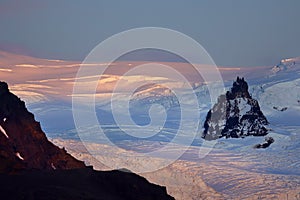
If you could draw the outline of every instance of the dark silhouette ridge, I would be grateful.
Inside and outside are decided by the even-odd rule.
[[[82,200],[174,200],[174,198],[168,195],[165,187],[163,187],[149,183],[145,178],[138,176],[132,173],[128,173],[119,171],[97,171],[87,168],[83,169],[58,170],[46,171],[38,171],[34,170],[30,171],[23,171],[17,174],[12,175],[4,174],[0,174],[0,185],[1,199],[10,200],[14,199],[15,200],[23,199],[30,200],[52,200],[56,199],[75,200],[79,199]]]
[[[39,123],[34,120],[34,115],[27,110],[23,101],[13,94],[9,92],[7,84],[3,82],[0,82],[0,125],[2,130],[0,132],[0,159],[2,164],[0,168],[0,171],[5,172],[11,172],[26,169],[67,169],[86,168],[84,162],[77,160],[69,154],[63,149],[61,149],[49,142]]]
[[[95,171],[90,167],[86,167],[84,162],[78,160],[67,153],[65,149],[61,149],[53,144],[48,140],[39,123],[35,121],[34,115],[27,110],[23,101],[9,91],[8,86],[5,82],[0,82],[0,180],[0,187],[1,199],[25,199],[29,200],[34,199],[50,200],[55,199],[87,199],[91,200],[95,199],[112,200],[138,200],[142,199],[147,200],[171,200],[175,199],[167,194],[166,188],[150,183],[144,178],[132,173],[117,171]]]

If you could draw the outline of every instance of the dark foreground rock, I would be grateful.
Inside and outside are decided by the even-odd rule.
[[[166,193],[166,188],[149,183],[146,179],[134,174],[118,171],[97,171],[86,168],[87,169],[82,169],[42,171],[24,171],[14,175],[0,174],[0,185],[1,199],[12,200],[12,199],[41,200],[67,199],[68,200],[86,199],[93,200],[164,200],[173,200],[173,198]]]
[[[66,149],[61,149],[53,144],[48,140],[39,123],[35,121],[33,114],[26,109],[25,103],[16,96],[10,92],[6,83],[0,81],[0,185],[0,198],[7,200],[15,199],[38,200],[54,200],[58,199],[75,200],[79,199],[119,200],[170,200],[175,198],[168,195],[165,187],[163,187],[149,183],[146,179],[135,174],[118,171],[95,171],[90,167],[86,167],[84,162],[78,160],[66,152]]]
[[[67,169],[86,168],[84,162],[78,160],[73,157],[64,150],[59,148],[50,142],[48,140],[45,134],[42,130],[39,122],[35,121],[34,115],[27,110],[23,101],[9,91],[8,86],[5,82],[0,82],[0,164],[1,162],[0,172],[12,172],[25,169]]]

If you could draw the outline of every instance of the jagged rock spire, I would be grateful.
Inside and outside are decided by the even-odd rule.
[[[234,82],[230,92],[228,91],[226,95],[227,99],[234,99],[240,97],[246,98],[250,98],[251,96],[248,91],[248,85],[246,81],[242,78],[237,77],[236,81]]]
[[[268,125],[268,121],[261,111],[259,106],[258,101],[252,98],[248,91],[248,85],[246,81],[242,78],[237,77],[230,91],[227,91],[226,95],[221,95],[218,99],[217,103],[213,107],[208,113],[204,125],[204,131],[202,135],[203,138],[209,140],[217,139],[223,137],[231,137],[235,138],[248,136],[250,135],[259,136],[263,136],[268,134],[267,128],[264,125]]]

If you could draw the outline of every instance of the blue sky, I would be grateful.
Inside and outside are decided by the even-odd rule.
[[[277,64],[280,59],[288,57],[295,57],[300,55],[300,28],[299,24],[300,14],[300,0],[288,0],[284,1],[274,0],[194,0],[179,1],[175,0],[135,0],[119,1],[111,0],[107,1],[85,0],[47,0],[43,1],[37,0],[22,1],[18,0],[0,0],[0,49],[21,53],[44,58],[82,60],[92,48],[108,37],[119,32],[132,28],[148,26],[155,26],[173,29],[186,34],[198,41],[210,54],[218,65],[233,66],[256,66]]]

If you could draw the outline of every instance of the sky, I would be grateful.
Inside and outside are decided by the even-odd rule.
[[[300,28],[299,24],[300,14],[300,0],[294,0],[184,0],[153,0],[149,1],[143,0],[128,0],[124,1],[108,0],[46,0],[42,1],[38,0],[0,0],[0,50],[8,51],[42,58],[72,60],[82,61],[91,50],[99,43],[112,35],[132,28],[145,27],[162,27],[179,31],[191,37],[201,44],[209,53],[218,66],[259,66],[274,65],[284,58],[300,56]]]

